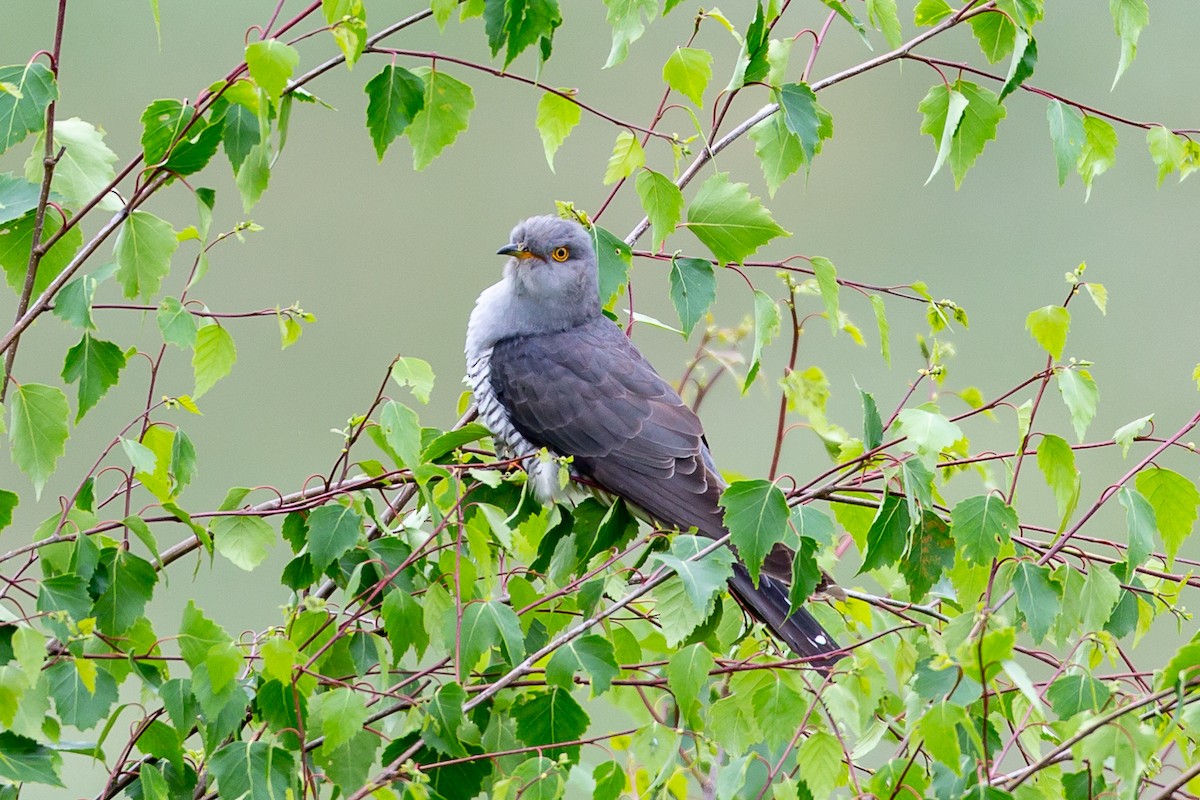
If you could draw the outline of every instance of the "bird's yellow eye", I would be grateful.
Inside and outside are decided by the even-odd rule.
[[[566,247],[560,246],[551,253],[553,259],[558,262],[564,262],[569,258],[570,254],[569,249]]]

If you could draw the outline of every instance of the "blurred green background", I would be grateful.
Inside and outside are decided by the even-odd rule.
[[[267,194],[249,215],[263,230],[214,249],[210,273],[191,295],[222,312],[299,304],[319,317],[295,347],[281,353],[274,319],[231,321],[239,358],[233,374],[202,399],[203,417],[178,418],[198,446],[200,474],[181,501],[189,511],[213,508],[230,485],[296,488],[334,463],[348,417],[366,410],[394,354],[431,361],[439,382],[421,421],[446,427],[458,416],[464,326],[477,293],[498,278],[502,260],[493,254],[518,218],[551,211],[557,198],[594,212],[608,192],[600,180],[618,128],[587,114],[548,170],[533,122],[538,91],[449,64],[444,69],[475,87],[476,104],[469,130],[426,171],[414,173],[406,140],[396,140],[380,165],[364,128],[364,83],[388,61],[368,54],[352,72],[335,69],[307,87],[337,110],[298,104]],[[947,389],[977,385],[989,399],[1042,368],[1046,358],[1023,329],[1027,312],[1065,297],[1064,273],[1087,260],[1087,278],[1106,284],[1111,297],[1105,318],[1082,296],[1075,304],[1066,355],[1093,360],[1102,402],[1089,438],[1104,438],[1131,419],[1153,412],[1161,433],[1174,431],[1197,407],[1192,368],[1200,359],[1195,278],[1200,247],[1200,180],[1156,186],[1143,130],[1117,125],[1121,143],[1115,168],[1098,178],[1088,204],[1077,176],[1058,189],[1042,97],[1020,91],[1007,100],[1008,116],[957,192],[948,168],[924,185],[936,153],[929,137],[919,135],[918,102],[940,77],[923,64],[893,63],[830,88],[819,99],[833,114],[836,132],[806,178],[797,175],[770,201],[748,140],[720,154],[717,165],[753,187],[793,236],[773,243],[761,256],[824,255],[848,278],[882,285],[924,280],[935,297],[951,297],[969,311],[971,329],[956,331]],[[247,28],[269,19],[274,3],[233,0],[182,3],[163,0],[159,48],[148,2],[74,3],[69,7],[61,68],[60,118],[78,116],[103,127],[122,164],[138,151],[141,109],[158,97],[192,98],[240,61]],[[1189,3],[1155,4],[1133,65],[1110,92],[1120,48],[1106,5],[1051,3],[1037,31],[1040,58],[1031,84],[1131,119],[1191,128],[1200,124],[1200,82],[1195,79],[1196,16]],[[548,85],[578,87],[581,99],[620,118],[644,125],[661,99],[661,62],[690,34],[696,3],[683,3],[632,46],[627,62],[604,71],[609,42],[602,4],[571,2],[541,78]],[[899,402],[922,363],[914,337],[925,330],[923,307],[889,299],[894,365],[883,365],[869,305],[846,291],[841,304],[869,339],[864,349],[818,320],[803,337],[798,366],[820,365],[832,383],[829,419],[856,432],[861,412],[853,381],[874,393],[885,413]],[[787,341],[769,349],[763,379],[743,398],[732,381],[720,382],[702,408],[710,442],[723,469],[759,476],[767,472]],[[34,523],[53,513],[104,444],[143,406],[148,369],[135,358],[116,387],[83,422],[38,505],[26,500],[0,539],[5,550],[27,541]],[[233,632],[275,623],[286,590],[221,560],[191,576],[179,571],[154,602],[174,609],[192,596]],[[0,32],[0,64],[21,63],[52,42],[54,2],[6,0]],[[49,317],[25,335],[14,373],[18,379],[58,383],[62,355],[77,335]],[[428,20],[385,42],[394,47],[436,50],[490,64],[480,19],[439,30]],[[152,315],[97,310],[101,336],[156,352],[159,335]],[[677,376],[696,344],[643,324],[634,338],[665,375]],[[223,155],[190,182],[218,189],[215,231],[228,229],[245,216]],[[637,310],[674,323],[662,264],[635,262]],[[813,78],[825,76],[873,55],[839,19],[817,61]],[[803,480],[829,465],[814,436],[796,430],[788,439],[782,468]],[[1082,456],[1084,504],[1132,465],[1107,452]],[[710,22],[695,43],[715,53],[713,89],[727,82],[738,46],[725,30]],[[179,229],[196,222],[192,194],[175,185],[146,206]],[[737,275],[722,274],[716,319],[734,325],[750,310],[750,295]],[[1013,449],[1017,430],[1011,410],[967,430],[975,446]],[[965,26],[921,48],[920,52],[986,66]],[[599,221],[623,237],[643,215],[628,185]],[[798,1],[775,36],[822,24],[828,11],[814,0]],[[188,358],[171,353],[158,393],[191,392]],[[367,2],[371,30],[420,9],[419,3]],[[335,53],[333,40],[324,34],[301,43],[302,71]],[[1072,439],[1060,400],[1050,393],[1039,425]],[[725,131],[766,102],[765,92],[749,90],[732,105]],[[178,294],[194,251],[184,244],[163,291]],[[26,490],[28,484],[6,457],[0,460],[0,486]],[[33,140],[0,158],[0,171],[21,171]],[[1106,513],[1091,532],[1124,537],[1119,515]],[[650,143],[647,165],[669,173],[668,148]],[[798,79],[811,39],[796,42],[788,79]],[[691,134],[687,114],[673,110],[659,128]],[[734,1],[724,11],[744,29],[753,5]],[[680,231],[667,244],[700,256],[697,240]],[[1195,457],[1171,456],[1164,464],[1196,477]],[[512,72],[533,76],[538,69],[531,51],[513,63]],[[753,278],[778,297],[782,290],[768,269]],[[16,298],[4,291],[0,316],[11,319]],[[906,38],[914,35],[910,4],[901,3]],[[112,281],[96,301],[120,301]],[[109,242],[91,263],[94,270],[112,253]],[[965,407],[946,397],[943,409],[954,414]],[[1030,474],[1028,492],[1043,491]]]

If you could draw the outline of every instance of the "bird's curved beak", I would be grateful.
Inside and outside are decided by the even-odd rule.
[[[523,244],[515,243],[509,243],[497,250],[497,254],[500,255],[512,256],[522,260],[535,256]]]

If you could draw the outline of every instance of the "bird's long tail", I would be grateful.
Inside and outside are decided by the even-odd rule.
[[[788,598],[788,587],[780,581],[764,573],[760,574],[758,587],[754,586],[745,567],[740,562],[734,564],[734,575],[729,581],[729,586],[738,602],[755,617],[763,622],[800,657],[811,659],[808,663],[825,675],[846,654],[840,651],[840,647],[806,608],[801,607],[792,611]]]

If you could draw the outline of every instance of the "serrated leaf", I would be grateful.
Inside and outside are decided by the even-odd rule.
[[[19,297],[23,289],[31,252],[35,220],[34,215],[28,215],[0,227],[0,265],[4,270],[7,283]],[[40,260],[33,287],[33,296],[41,294],[55,277],[67,266],[82,245],[82,232],[79,225],[70,228]],[[58,213],[46,213],[41,240],[46,241],[63,227],[63,223]],[[56,299],[56,307],[64,300],[61,292]]]
[[[781,326],[781,317],[779,308],[773,297],[761,290],[755,289],[754,294],[754,338],[751,362],[742,386],[742,393],[745,394],[757,376],[760,368],[762,351],[779,333]]]
[[[1065,520],[1073,510],[1078,502],[1081,482],[1079,472],[1075,464],[1074,452],[1065,440],[1053,434],[1045,434],[1037,447],[1037,463],[1048,485],[1054,493],[1060,520]]]
[[[805,162],[804,152],[799,137],[789,130],[781,114],[774,114],[756,124],[751,130],[749,135],[755,146],[755,152],[768,187],[769,193],[772,197],[785,180],[799,169]]]
[[[951,769],[957,774],[961,774],[961,754],[959,729],[971,725],[964,708],[944,700],[935,704],[917,721],[916,729],[930,755],[941,764]]]
[[[278,107],[282,94],[300,59],[299,52],[293,47],[276,39],[248,43],[245,49],[244,57],[251,76],[259,87],[263,90],[274,106]]]
[[[126,355],[118,346],[110,342],[93,338],[91,334],[85,332],[80,342],[67,351],[61,378],[69,384],[78,380],[78,390],[76,423],[107,393],[108,389],[117,384],[120,372],[126,365]]]
[[[238,103],[232,103],[226,111],[223,146],[235,175],[239,173],[244,161],[254,148],[259,145],[262,139],[257,111]]]
[[[1169,469],[1153,466],[1138,472],[1135,481],[1136,488],[1146,499],[1153,509],[1158,531],[1162,536],[1168,561],[1168,568],[1173,568],[1174,558],[1182,544],[1191,533],[1194,528],[1200,506],[1200,492],[1190,479]]]
[[[61,721],[80,730],[90,729],[106,717],[118,698],[117,682],[108,671],[96,669],[94,662],[78,659],[59,661],[47,668],[51,696]]]
[[[1115,130],[1108,122],[1096,116],[1086,116],[1082,123],[1084,139],[1077,161],[1077,168],[1085,186],[1085,202],[1089,198],[1094,179],[1108,170],[1114,164],[1118,140]]]
[[[798,137],[805,157],[806,162],[810,163],[821,147],[823,140],[832,136],[832,119],[824,108],[817,102],[815,92],[805,83],[789,83],[779,87],[776,98],[787,129]]]
[[[8,91],[0,91],[0,155],[32,133],[44,130],[46,107],[58,97],[58,90],[54,76],[48,67],[39,61],[26,64],[0,67],[0,83],[12,88]]]
[[[907,438],[903,448],[918,455],[931,467],[941,452],[963,438],[962,430],[942,414],[919,408],[905,408],[896,416],[896,423],[900,432]]]
[[[636,190],[642,205],[652,225],[653,244],[658,247],[673,231],[682,218],[684,206],[684,200],[681,190],[667,177],[648,168],[640,171],[635,182]]]
[[[242,200],[243,210],[247,212],[257,204],[268,185],[270,180],[272,155],[269,142],[264,140],[249,149],[236,172],[235,181]]]
[[[788,524],[789,510],[784,493],[771,482],[765,480],[735,481],[725,489],[720,498],[720,504],[724,510],[723,522],[730,533],[730,540],[750,575],[753,586],[758,586],[759,572],[767,555],[775,545],[782,540]]]
[[[904,498],[889,494],[884,497],[867,532],[862,565],[859,570],[859,574],[875,569],[892,565],[904,554],[909,540],[908,535],[913,523]]]
[[[685,717],[696,699],[714,665],[713,655],[703,644],[697,643],[683,648],[671,656],[665,669],[669,688],[674,697],[681,712]]]
[[[40,185],[16,177],[10,173],[1,173],[0,178],[0,225],[16,220],[37,207],[40,195]]]
[[[670,553],[654,553],[651,558],[676,572],[693,607],[704,617],[711,598],[722,589],[732,573],[733,553],[727,548],[719,548],[700,558],[693,557],[711,544],[710,540],[688,535],[679,535],[672,541]]]
[[[318,725],[326,739],[326,743],[332,748],[336,748],[349,741],[360,731],[368,716],[363,696],[349,687],[337,687],[330,691],[319,694],[310,699],[309,706],[310,720]]]
[[[716,281],[712,265],[709,261],[702,259],[675,257],[671,263],[671,270],[669,276],[671,301],[679,317],[682,332],[685,338],[689,337],[696,324],[707,312],[716,296]]]
[[[120,227],[114,248],[114,255],[117,265],[116,278],[122,285],[125,297],[148,300],[159,291],[163,280],[169,272],[172,255],[178,247],[179,241],[171,225],[165,221],[146,211],[137,210],[132,212]]]
[[[838,329],[840,316],[839,307],[839,293],[840,289],[837,279],[836,268],[829,259],[819,256],[811,258],[811,262],[827,317],[828,317],[832,333],[836,335]]]
[[[1027,317],[1025,326],[1037,343],[1056,360],[1061,358],[1070,326],[1071,318],[1069,310],[1063,306],[1049,305],[1031,312]]]
[[[546,665],[546,684],[559,686],[569,691],[574,688],[574,675],[578,672],[585,672],[591,680],[591,696],[595,697],[607,691],[613,680],[620,672],[611,642],[601,635],[587,635],[567,643],[555,651]]]
[[[321,507],[313,511],[308,518],[308,551],[317,572],[323,572],[328,565],[348,551],[357,541],[362,525],[362,517],[349,506],[333,503]]]
[[[711,251],[719,263],[740,263],[772,239],[790,234],[778,225],[760,201],[749,193],[747,184],[730,182],[727,173],[716,173],[705,181],[687,210],[687,226],[702,244]]]
[[[980,564],[988,564],[1000,554],[1002,547],[1011,541],[1011,536],[1019,530],[1017,514],[1001,497],[993,493],[966,498],[954,506],[951,513],[952,532],[961,551],[968,561]]]
[[[51,185],[53,190],[73,203],[82,205],[100,193],[115,177],[113,164],[119,157],[103,142],[103,133],[91,124],[75,117],[55,121],[53,151],[57,154],[61,148],[62,154],[55,167]],[[40,182],[44,171],[42,140],[40,135],[33,152],[25,165],[25,177],[32,182]],[[101,207],[111,210],[121,207],[119,201],[109,193],[101,202]]]
[[[260,517],[250,514],[238,514],[220,517],[212,523],[211,530],[215,549],[238,567],[248,572],[252,571],[264,561],[269,554],[269,549],[276,544],[276,533],[269,523]]]
[[[829,798],[836,788],[844,782],[846,774],[846,768],[843,761],[845,755],[842,746],[833,734],[819,730],[808,736],[800,745],[797,752],[797,761],[804,765],[804,781],[814,798]]]
[[[921,515],[920,528],[912,535],[907,551],[900,560],[899,569],[909,587],[911,599],[920,600],[940,580],[945,571],[954,565],[955,541],[950,532],[950,526],[938,515],[930,511],[924,511]]]
[[[1036,42],[1024,29],[1018,28],[1016,32],[1015,43],[1012,62],[1006,79],[999,96],[1001,102],[1033,75],[1036,65],[1038,55]]]
[[[643,165],[645,161],[644,151],[635,134],[629,131],[622,131],[618,135],[607,165],[603,180],[605,186],[626,178]]]
[[[1018,28],[1010,16],[997,10],[975,15],[968,20],[973,33],[979,43],[981,51],[990,63],[996,63],[1013,51]]]
[[[195,318],[176,298],[168,296],[163,298],[156,313],[156,321],[165,343],[171,344],[184,350],[189,350],[195,346],[197,339],[198,328]]]
[[[459,672],[460,679],[466,679],[482,655],[498,645],[503,648],[509,663],[515,665],[525,655],[524,642],[519,621],[511,606],[494,601],[468,604],[464,609],[462,618]]]
[[[945,163],[953,146],[954,137],[969,102],[962,93],[940,86],[931,90],[918,108],[925,116],[920,131],[934,137],[938,147],[934,165],[925,183],[929,183]]]
[[[688,97],[697,107],[704,108],[703,95],[712,76],[712,54],[706,50],[687,47],[677,47],[664,65],[662,72],[663,80],[673,89]]]
[[[158,577],[153,566],[147,561],[127,551],[117,551],[107,563],[107,569],[101,561],[107,580],[107,587],[96,599],[93,610],[98,628],[108,634],[115,636],[125,633],[143,614],[146,603],[151,599]]]
[[[1121,50],[1119,62],[1112,86],[1114,88],[1122,75],[1135,58],[1136,54],[1138,39],[1142,30],[1149,22],[1149,11],[1146,0],[1110,0],[1110,10],[1116,32],[1121,41]]]
[[[1132,421],[1122,426],[1115,431],[1113,435],[1113,441],[1120,445],[1123,458],[1127,457],[1129,449],[1136,438],[1152,419],[1154,415],[1150,414]]]
[[[572,131],[580,122],[582,111],[579,105],[555,92],[544,92],[538,103],[535,124],[542,142],[547,162],[551,170],[554,171],[554,155]],[[560,89],[560,93],[568,93],[574,90]]]
[[[294,786],[297,773],[292,754],[287,750],[259,741],[236,740],[222,746],[212,754],[207,764],[218,785],[218,792],[222,800],[280,800],[296,792]]]
[[[597,254],[599,274],[599,294],[601,306],[607,308],[612,302],[615,295],[628,281],[628,274],[632,264],[632,251],[629,245],[606,229],[594,224],[592,229],[593,243]]]
[[[13,385],[9,398],[11,412],[8,428],[12,462],[31,479],[35,492],[35,498],[39,498],[46,481],[54,471],[57,460],[63,455],[68,434],[68,422],[69,410],[65,394],[56,387],[33,383]]]
[[[1087,673],[1063,675],[1056,679],[1046,690],[1046,698],[1054,711],[1060,718],[1067,719],[1082,711],[1098,711],[1105,707],[1112,693],[1104,684]]]
[[[914,23],[919,27],[925,27],[934,25],[955,11],[945,0],[919,0],[914,9]]]
[[[966,173],[981,153],[988,141],[995,138],[998,124],[1006,115],[1006,109],[1000,104],[998,96],[986,88],[960,79],[950,87],[940,83],[931,90],[918,106],[924,117],[920,132],[930,134],[938,144],[939,157],[943,153],[946,130],[951,132],[950,145],[946,155],[955,178],[956,188],[960,187]],[[956,114],[960,117],[957,124],[951,124]],[[966,106],[954,94],[966,100]]]
[[[641,37],[645,30],[644,15],[646,22],[653,21],[657,14],[658,8],[657,0],[603,0],[607,10],[606,20],[612,31],[612,45],[604,67],[609,68],[618,64],[625,60],[630,45]]]
[[[425,83],[410,71],[394,65],[387,65],[367,83],[364,89],[368,97],[366,124],[374,145],[378,160],[382,160],[388,146],[394,139],[405,131],[425,105]]]
[[[897,48],[902,44],[902,30],[895,0],[867,0],[866,6],[868,21],[875,27],[882,32],[890,47]]]
[[[215,323],[199,328],[192,360],[195,388],[192,394],[192,398],[198,398],[207,392],[221,379],[230,373],[237,359],[237,351],[232,337],[224,327]]]
[[[1102,315],[1106,315],[1108,295],[1106,287],[1102,284],[1091,282],[1086,282],[1084,286],[1097,308],[1101,311]]]
[[[1059,612],[1061,604],[1061,587],[1051,579],[1049,568],[1026,561],[1020,561],[1017,566],[1012,579],[1018,608],[1024,616],[1035,644],[1040,644],[1053,624]]]
[[[1082,117],[1077,110],[1055,99],[1050,101],[1047,107],[1047,119],[1057,167],[1058,185],[1063,187],[1068,173],[1078,162],[1086,139]]]
[[[514,708],[517,737],[529,746],[549,745],[579,739],[587,729],[590,720],[583,708],[574,700],[569,691],[556,686],[546,691],[525,696]],[[538,749],[548,758],[556,758],[562,753],[571,764],[579,761],[579,745],[563,748],[547,747]]]
[[[1154,124],[1147,132],[1147,144],[1151,157],[1157,168],[1157,183],[1160,187],[1166,176],[1175,171],[1181,171],[1188,156],[1187,140],[1183,139],[1164,126]]]
[[[425,82],[424,104],[406,131],[413,146],[413,166],[418,171],[423,170],[468,127],[469,117],[475,103],[472,89],[469,85],[441,71],[422,68],[413,72]]]
[[[33,739],[22,736],[10,731],[2,731],[0,735],[0,776],[14,782],[43,784],[60,787],[64,786],[58,774],[61,764],[61,756],[54,750],[40,744]],[[15,792],[9,797],[16,798]]]
[[[769,50],[768,26],[761,0],[757,0],[755,14],[743,37],[738,37],[730,25],[730,31],[734,32],[735,38],[740,38],[741,46],[731,79],[726,89],[727,92],[734,92],[749,84],[763,81],[769,73],[770,65],[768,60]]]
[[[1137,491],[1123,485],[1118,492],[1119,503],[1125,508],[1128,537],[1126,556],[1125,582],[1132,580],[1136,568],[1142,565],[1154,550],[1154,542],[1157,526],[1154,509],[1146,499]]]
[[[1088,426],[1095,417],[1098,401],[1098,389],[1089,371],[1083,368],[1059,369],[1056,374],[1059,391],[1070,414],[1073,426],[1079,440],[1082,444]]]

